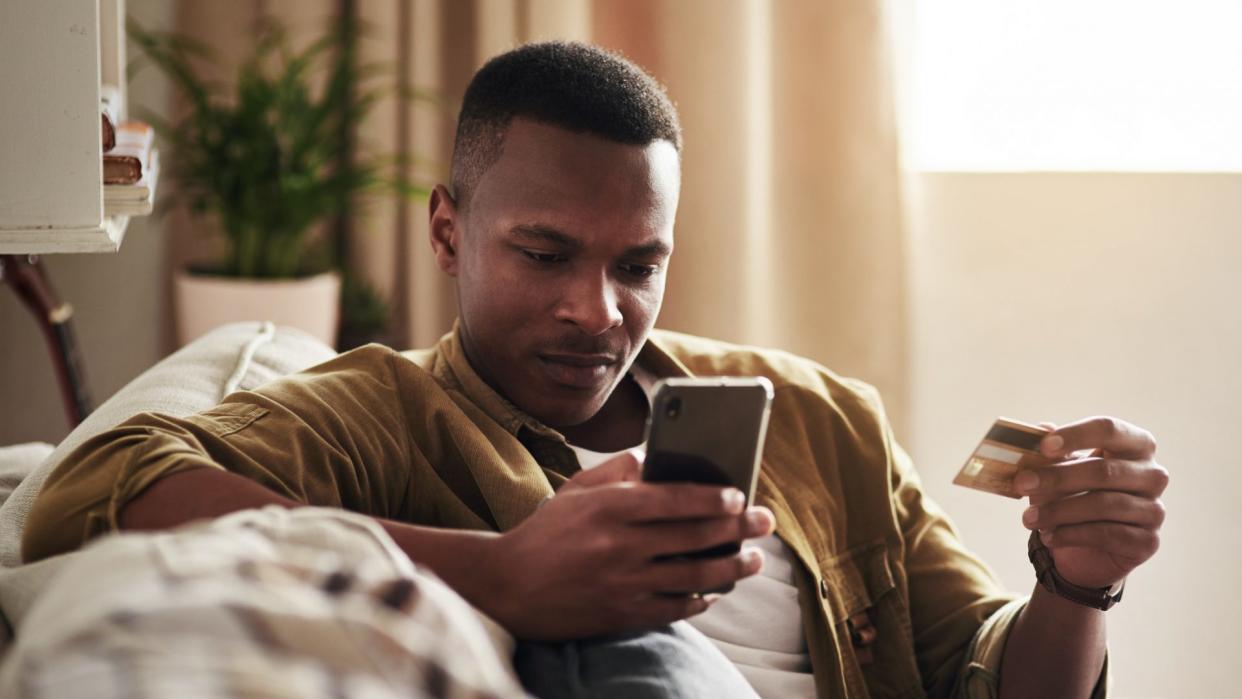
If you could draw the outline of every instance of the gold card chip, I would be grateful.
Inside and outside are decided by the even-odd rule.
[[[1022,497],[1013,486],[1014,477],[1020,470],[1049,464],[1054,462],[1039,452],[1039,443],[1050,430],[1005,418],[998,418],[952,482],[955,484],[1017,499]]]

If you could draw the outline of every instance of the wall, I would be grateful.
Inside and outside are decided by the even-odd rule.
[[[163,339],[161,318],[166,301],[164,281],[164,239],[158,218],[132,219],[122,249],[116,254],[44,256],[44,266],[61,298],[74,306],[76,330],[89,389],[96,405],[162,356]],[[55,443],[69,433],[54,372],[43,338],[33,318],[8,287],[0,284],[0,446],[35,440]],[[153,73],[146,72],[130,84],[129,107],[144,106],[157,110],[168,102],[168,84]],[[157,0],[127,0],[129,14],[150,30],[171,28],[173,7]]]
[[[1027,594],[1033,583],[1020,519],[1023,503],[951,486],[950,481],[995,415],[1060,422],[1095,414],[1113,414],[1151,429],[1160,441],[1158,460],[1172,472],[1161,552],[1132,576],[1122,604],[1108,614],[1115,688],[1121,697],[1225,696],[1233,693],[1233,630],[1242,619],[1242,601],[1233,594],[1242,566],[1232,550],[1237,493],[1242,490],[1242,472],[1233,438],[1242,388],[1242,279],[1242,174],[954,174],[924,173],[911,182],[912,410],[907,438],[930,493],[952,513],[967,543],[991,563],[1007,586]]]

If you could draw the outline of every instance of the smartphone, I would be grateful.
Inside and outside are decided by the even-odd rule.
[[[651,482],[688,482],[736,487],[745,495],[748,505],[753,499],[760,466],[773,392],[772,382],[762,377],[667,378],[656,384],[646,435],[646,454],[642,475],[643,480]],[[682,557],[701,558],[731,555],[740,551],[740,543],[730,543],[704,550],[684,553]]]

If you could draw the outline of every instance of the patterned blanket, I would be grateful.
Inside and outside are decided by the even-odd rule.
[[[268,507],[160,533],[113,535],[65,558],[17,624],[17,638],[0,667],[0,696],[73,698],[78,697],[441,697],[480,698],[525,696],[511,672],[512,638],[427,571],[416,568],[377,524],[363,517],[333,509]]]

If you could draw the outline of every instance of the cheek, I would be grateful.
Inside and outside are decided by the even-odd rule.
[[[661,308],[664,288],[663,275],[660,279],[643,288],[629,290],[622,297],[622,314],[626,319],[626,323],[631,329],[631,334],[637,337],[640,333],[645,334],[655,323]]]
[[[512,327],[528,324],[530,313],[539,307],[539,286],[532,284],[529,277],[520,266],[503,254],[493,253],[472,257],[468,278],[470,283],[459,288],[464,309],[473,316],[487,319],[494,326]]]

